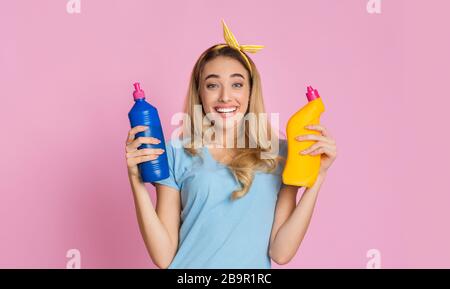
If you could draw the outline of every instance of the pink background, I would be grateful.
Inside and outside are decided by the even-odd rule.
[[[192,66],[201,52],[211,45],[223,41],[220,19],[224,19],[242,44],[263,44],[267,47],[252,57],[261,73],[268,112],[279,112],[283,128],[290,115],[306,102],[304,91],[307,84],[315,85],[322,94],[327,110],[321,120],[337,141],[339,154],[322,188],[310,229],[295,259],[284,268],[366,268],[368,249],[379,249],[382,268],[450,267],[450,190],[448,169],[450,140],[448,130],[450,44],[448,34],[450,7],[448,0],[420,1],[382,0],[382,14],[368,14],[365,0],[339,1],[320,0],[298,1],[145,1],[81,0],[81,14],[68,14],[64,0],[21,1],[3,1],[0,11],[0,124],[1,128],[0,199],[0,267],[29,268],[66,268],[66,251],[76,247],[81,253],[81,267],[86,268],[118,268],[153,267],[140,236],[126,170],[124,144],[129,125],[127,114],[133,102],[131,96],[133,81],[140,81],[151,102],[159,109],[167,137],[175,127],[170,125],[171,116],[181,110]],[[149,186],[153,199],[154,189]]]

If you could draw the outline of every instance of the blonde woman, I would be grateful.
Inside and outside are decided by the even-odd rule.
[[[212,46],[201,54],[192,71],[185,107],[186,116],[181,135],[166,142],[166,151],[169,162],[170,177],[154,183],[157,194],[156,209],[152,204],[145,186],[140,177],[137,164],[155,159],[164,151],[155,149],[136,150],[143,143],[155,144],[159,140],[143,137],[135,138],[135,134],[146,129],[143,125],[131,128],[126,143],[126,154],[129,178],[134,198],[139,227],[147,249],[153,262],[160,268],[271,268],[271,260],[279,264],[286,264],[294,257],[307,230],[320,188],[332,163],[336,157],[336,144],[324,127],[319,125],[308,129],[320,131],[320,135],[300,135],[298,141],[311,140],[317,141],[303,153],[313,155],[321,154],[320,172],[315,185],[306,189],[297,205],[296,198],[299,187],[282,185],[281,176],[286,155],[286,141],[279,138],[268,122],[258,121],[264,125],[246,125],[250,115],[258,116],[265,112],[259,73],[254,63],[244,51],[255,52],[261,48],[257,46],[240,46],[224,23],[225,43]],[[200,119],[201,126],[194,123]]]

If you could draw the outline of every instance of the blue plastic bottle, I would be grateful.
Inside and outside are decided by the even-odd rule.
[[[135,90],[133,95],[135,103],[129,113],[128,116],[132,128],[136,126],[142,125],[150,127],[146,131],[137,133],[136,138],[144,136],[158,138],[161,142],[158,144],[141,144],[137,149],[150,148],[160,148],[166,150],[165,141],[159,115],[157,109],[146,101],[144,92],[140,87],[140,83],[134,83]],[[138,166],[141,176],[143,182],[152,182],[164,179],[169,176],[169,171],[167,155],[165,151],[156,159],[138,164]]]

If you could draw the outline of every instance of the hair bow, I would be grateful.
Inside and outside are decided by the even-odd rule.
[[[250,62],[247,56],[244,52],[255,53],[265,47],[262,45],[239,45],[239,44],[235,37],[223,20],[222,19],[224,37],[225,41],[228,44],[219,44],[214,48],[218,49],[222,47],[228,46],[240,52],[240,53],[244,59],[247,64],[247,65],[252,75],[252,70]]]

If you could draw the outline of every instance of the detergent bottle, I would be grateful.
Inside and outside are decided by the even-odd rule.
[[[144,92],[140,87],[140,83],[134,83],[135,90],[133,96],[135,103],[128,114],[129,121],[132,128],[141,125],[148,126],[148,129],[135,135],[135,138],[142,137],[153,137],[162,141],[158,144],[141,144],[137,149],[152,148],[158,149],[157,148],[166,150],[165,142],[162,127],[157,109],[146,101]],[[166,151],[163,154],[159,155],[157,159],[148,161],[138,164],[138,166],[141,176],[143,182],[152,182],[164,179],[169,176],[169,172],[168,161]]]
[[[306,94],[308,103],[293,115],[292,115],[287,124],[286,132],[287,134],[287,160],[283,171],[282,178],[284,184],[289,185],[307,187],[311,187],[315,182],[319,172],[321,155],[301,155],[300,152],[308,148],[316,142],[315,140],[307,141],[299,141],[295,139],[298,136],[306,134],[315,134],[319,136],[320,132],[306,129],[305,126],[310,125],[315,125],[319,124],[321,115],[324,111],[324,105],[317,90],[308,85]]]

